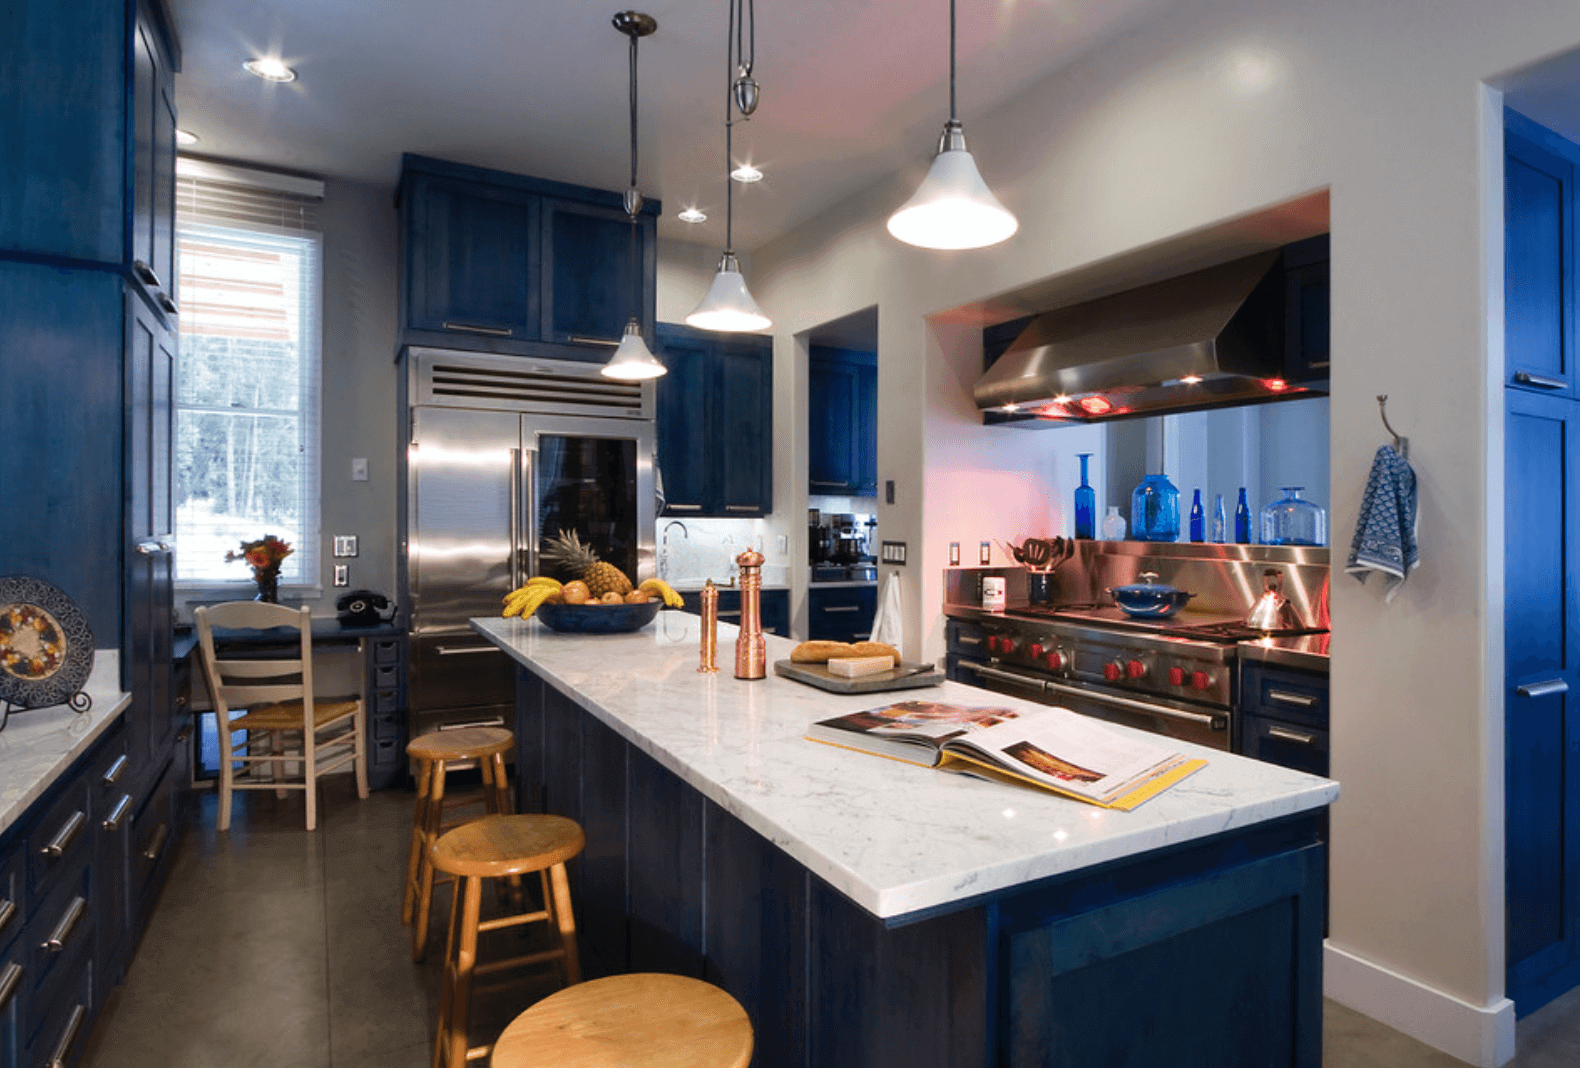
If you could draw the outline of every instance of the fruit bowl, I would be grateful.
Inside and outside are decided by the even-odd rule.
[[[551,629],[566,633],[621,633],[633,631],[651,622],[663,606],[661,601],[653,600],[646,603],[613,605],[595,604],[576,605],[549,603],[542,604],[534,615]]]

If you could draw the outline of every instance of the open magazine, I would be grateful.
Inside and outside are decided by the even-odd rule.
[[[813,740],[913,763],[1000,781],[1027,783],[1104,807],[1128,811],[1204,766],[1207,762],[1113,730],[1094,719],[1059,707],[1040,707],[1034,710],[960,706],[916,699],[813,723],[806,736]]]

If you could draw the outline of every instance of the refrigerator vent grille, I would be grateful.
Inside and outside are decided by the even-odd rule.
[[[483,408],[534,413],[642,419],[651,418],[651,388],[640,382],[625,382],[586,372],[587,365],[573,365],[566,372],[547,365],[548,361],[523,360],[521,367],[484,366],[435,359],[423,362],[418,403],[443,407]]]

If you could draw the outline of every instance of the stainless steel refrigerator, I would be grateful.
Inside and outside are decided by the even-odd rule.
[[[653,575],[655,535],[654,392],[652,382],[623,382],[601,377],[598,364],[411,348],[404,351],[403,402],[405,439],[401,543],[401,599],[410,611],[409,737],[445,726],[513,721],[514,671],[507,657],[469,629],[468,618],[498,615],[504,594],[539,572],[539,550],[560,532],[572,530],[637,582]]]

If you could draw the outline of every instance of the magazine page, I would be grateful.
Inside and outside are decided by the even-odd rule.
[[[922,700],[911,700],[817,722],[810,727],[807,736],[811,739],[864,750],[928,765],[937,764],[939,746],[947,740],[990,729],[1021,714],[1007,708],[961,706]]]
[[[1097,720],[1063,709],[1048,707],[948,740],[946,749],[971,759],[981,760],[1064,792],[1104,803],[1130,792],[1149,779],[1165,772],[1183,760],[1178,753],[1110,729]]]

